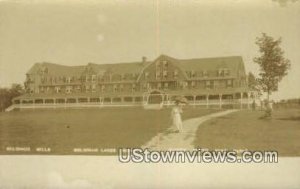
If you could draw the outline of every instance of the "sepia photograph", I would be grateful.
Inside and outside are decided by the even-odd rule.
[[[133,163],[159,163],[150,168],[166,163],[179,164],[209,163],[234,163],[235,169],[242,164],[280,164],[280,158],[292,158],[296,161],[300,156],[300,75],[300,2],[296,0],[144,0],[89,0],[85,1],[75,0],[2,0],[0,4],[0,160],[0,166],[10,169],[7,163],[24,156],[27,162],[40,162],[42,158],[66,158],[61,163],[77,157],[88,163],[88,158],[112,158],[120,164]],[[266,171],[267,175],[275,174],[284,180],[278,185],[287,188],[299,188],[299,167],[290,163],[288,167],[279,166],[286,171]],[[78,183],[56,185],[46,184],[41,181],[38,185],[26,185],[27,188],[128,188],[145,188],[145,185],[134,185],[124,182],[118,185],[93,185]],[[156,184],[151,183],[149,188],[188,187],[220,188],[206,180],[202,185],[194,181],[184,184],[171,175],[178,185],[162,184],[169,174],[161,174],[144,181],[160,177]],[[17,188],[24,185],[9,185],[10,177],[0,170],[0,188]],[[230,188],[237,186],[242,187],[242,183],[225,182],[221,187]],[[271,188],[277,181],[265,179],[263,188]],[[286,173],[292,175],[288,180],[278,175]],[[57,181],[61,177],[51,173],[50,177]],[[147,166],[141,164],[140,172],[145,172]],[[260,185],[252,185],[248,188],[259,188]],[[28,176],[37,174],[31,171]],[[242,177],[242,181],[247,181],[246,177]]]

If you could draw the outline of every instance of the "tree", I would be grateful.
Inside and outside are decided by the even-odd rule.
[[[18,96],[24,93],[24,90],[22,86],[18,84],[14,84],[10,87],[12,88],[0,88],[0,111],[3,111],[12,104],[12,100],[13,98]]]
[[[290,68],[290,61],[284,57],[284,52],[280,46],[281,42],[281,38],[276,40],[272,37],[271,37],[264,33],[263,32],[261,37],[257,37],[256,42],[259,48],[260,56],[254,58],[254,62],[258,64],[260,68],[259,78],[257,79],[258,83],[263,91],[267,93],[267,97],[268,103],[271,93],[278,90],[278,84],[287,73]]]

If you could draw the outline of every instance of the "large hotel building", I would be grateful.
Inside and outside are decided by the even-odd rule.
[[[67,66],[44,62],[34,64],[31,69],[27,72],[25,84],[26,94],[13,99],[13,105],[10,109],[20,108],[69,107],[118,106],[133,105],[150,106],[154,104],[167,105],[171,105],[178,96],[184,96],[188,101],[190,105],[201,105],[207,107],[213,106],[220,107],[248,107],[253,95],[247,86],[247,79],[244,65],[242,57],[237,56],[209,58],[183,59],[178,59],[164,55],[161,55],[153,61],[148,61],[144,56],[141,61],[136,62],[109,64],[97,64],[91,63],[81,66]]]

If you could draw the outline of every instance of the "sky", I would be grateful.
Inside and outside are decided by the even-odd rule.
[[[294,0],[177,0],[170,1],[166,0],[105,0],[101,1],[87,0],[83,1],[75,0],[71,1],[61,0],[30,0],[17,1],[11,0],[9,1],[0,1],[0,86],[4,87],[16,83],[23,83],[25,79],[25,74],[35,62],[49,62],[67,65],[85,65],[91,62],[100,64],[139,61],[145,56],[149,60],[153,60],[161,54],[165,54],[180,59],[226,56],[242,56],[246,67],[246,72],[250,71],[257,75],[260,68],[253,61],[254,57],[259,56],[255,39],[264,32],[275,38],[282,37],[282,47],[285,52],[285,57],[291,61],[291,69],[288,74],[279,84],[279,91],[272,94],[273,99],[300,98],[300,52],[300,1]]]

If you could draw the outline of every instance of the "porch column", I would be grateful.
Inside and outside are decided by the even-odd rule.
[[[219,94],[219,107],[221,110],[222,106],[222,94]]]
[[[193,99],[194,107],[196,104],[196,96],[194,94]]]
[[[209,106],[209,94],[207,94],[206,97],[206,108],[210,107]]]
[[[111,102],[109,103],[113,104],[113,97],[109,98],[111,99]]]

